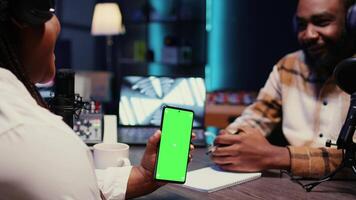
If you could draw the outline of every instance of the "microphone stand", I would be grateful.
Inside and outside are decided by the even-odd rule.
[[[57,115],[62,116],[63,120],[69,127],[73,128],[73,117],[78,118],[82,109],[90,110],[90,102],[84,102],[82,98],[79,94],[75,94],[74,88],[75,80],[75,74],[73,70],[69,69],[61,69],[57,71],[55,79],[55,93],[53,98],[49,102],[49,106],[51,111]]]
[[[317,181],[308,184],[302,185],[305,190],[309,192],[315,187],[321,183],[330,180],[339,172],[344,168],[351,168],[354,174],[356,174],[356,145],[353,141],[353,137],[355,132],[356,122],[356,92],[351,95],[351,100],[350,107],[348,113],[347,118],[342,128],[336,144],[332,143],[330,139],[326,142],[326,146],[329,147],[332,145],[337,146],[338,149],[342,149],[343,153],[343,158],[341,163],[335,170],[335,171],[323,177]]]

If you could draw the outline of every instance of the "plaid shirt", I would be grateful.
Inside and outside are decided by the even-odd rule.
[[[326,80],[321,79],[316,72],[306,65],[303,51],[297,51],[286,56],[279,61],[274,67],[264,87],[261,89],[256,102],[247,108],[240,117],[227,127],[228,131],[235,133],[239,127],[248,126],[256,128],[266,137],[278,123],[282,123],[283,134],[291,146],[288,146],[291,157],[291,171],[293,175],[307,177],[319,177],[327,174],[331,172],[340,164],[342,157],[342,152],[334,148],[324,148],[327,139],[331,139],[334,144],[337,140],[340,130],[345,120],[350,103],[350,96],[342,91],[335,83],[331,76]]]

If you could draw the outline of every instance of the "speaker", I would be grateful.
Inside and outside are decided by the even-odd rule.
[[[55,10],[55,4],[54,0],[9,0],[10,11],[10,15],[17,20],[22,23],[32,26],[37,26],[42,24],[49,20],[52,17]]]
[[[349,8],[347,12],[345,21],[346,23],[346,28],[347,32],[351,34],[356,35],[356,3]],[[292,20],[292,24],[294,33],[298,34],[298,25],[296,15],[294,15]]]

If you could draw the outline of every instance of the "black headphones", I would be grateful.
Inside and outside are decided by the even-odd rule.
[[[346,23],[346,28],[347,32],[353,35],[356,35],[356,3],[349,8],[347,12],[345,21]],[[294,33],[298,34],[298,24],[297,19],[295,14],[293,17],[293,29]]]
[[[347,31],[354,35],[356,35],[356,4],[355,4],[351,6],[348,10],[346,18],[346,25]]]
[[[8,2],[8,10],[10,17],[12,17],[22,23],[32,26],[37,26],[42,24],[49,20],[52,17],[55,10],[55,4],[54,0],[7,0]]]

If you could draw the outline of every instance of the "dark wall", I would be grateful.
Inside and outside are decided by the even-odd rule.
[[[243,90],[257,90],[263,86],[274,64],[283,56],[287,53],[296,50],[298,46],[296,38],[292,30],[292,19],[295,9],[295,1],[285,0],[264,1],[258,0],[222,0],[218,1],[212,1],[211,10],[211,31],[208,32],[208,66],[207,70],[208,90],[222,90],[226,89]]]
[[[57,68],[70,68],[83,70],[84,69],[89,70],[99,68],[95,63],[95,40],[97,39],[90,34],[92,17],[95,4],[95,0],[61,0],[57,2],[56,13],[61,23],[62,28],[57,47],[56,52],[59,56],[58,59],[63,59],[56,62],[58,63]],[[62,45],[64,40],[65,45]]]
[[[292,30],[292,19],[295,9],[296,0],[275,0],[271,1],[255,0],[207,0],[206,8],[208,15],[210,12],[211,19],[207,19],[207,23],[212,25],[210,30],[207,35],[207,66],[206,70],[207,86],[209,91],[226,89],[243,90],[257,90],[263,86],[274,64],[283,56],[287,53],[298,49],[298,45],[294,34]],[[90,35],[91,22],[94,6],[97,0],[62,0],[57,2],[59,5],[57,11],[62,24],[61,40],[66,40],[65,45],[70,50],[62,50],[63,56],[59,56],[58,59],[64,59],[61,65],[70,65],[58,67],[71,67],[75,69],[104,69],[105,61],[105,39],[102,37],[94,37]],[[115,39],[117,44],[117,36]]]

